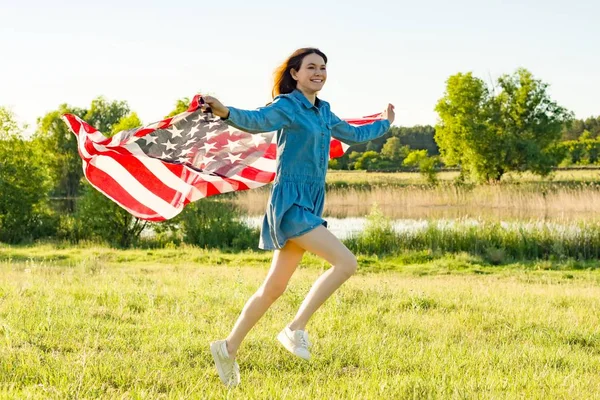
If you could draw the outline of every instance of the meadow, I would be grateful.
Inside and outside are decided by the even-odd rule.
[[[250,333],[238,354],[243,384],[231,390],[221,385],[207,344],[227,335],[247,299],[260,285],[270,265],[272,252],[256,250],[219,250],[167,243],[162,249],[152,245],[152,238],[135,248],[119,250],[95,243],[42,242],[18,246],[0,245],[0,398],[15,399],[115,398],[122,399],[314,399],[591,399],[600,397],[600,223],[596,217],[598,206],[597,171],[559,171],[548,180],[525,176],[509,177],[499,185],[454,186],[454,172],[442,172],[440,185],[428,186],[418,174],[329,173],[326,215],[366,215],[368,222],[361,234],[343,242],[358,255],[359,271],[317,311],[307,328],[313,344],[311,362],[293,358],[274,338],[293,316],[312,283],[330,265],[309,253],[305,255],[287,290]],[[267,189],[239,193],[232,201],[263,213]],[[419,218],[428,224],[421,230],[393,232],[391,224],[394,218]]]
[[[467,253],[439,255],[423,260],[419,252],[406,252],[401,256],[359,256],[359,272],[328,300],[307,327],[311,336],[313,359],[307,363],[288,354],[274,337],[294,314],[313,281],[328,265],[308,253],[284,294],[249,335],[238,355],[243,381],[240,387],[228,390],[219,382],[208,347],[209,342],[226,336],[247,298],[256,290],[266,275],[270,260],[270,252],[228,253],[185,246],[177,249],[145,250],[117,250],[93,245],[69,246],[42,244],[34,246],[0,246],[0,398],[125,398],[129,399],[222,398],[256,399],[275,398],[363,399],[367,398],[450,399],[484,398],[589,399],[600,396],[600,270],[593,268],[575,270],[566,265],[529,261],[495,266]]]

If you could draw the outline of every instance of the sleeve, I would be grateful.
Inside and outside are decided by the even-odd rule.
[[[331,133],[332,137],[340,140],[350,145],[366,142],[377,138],[387,133],[390,127],[390,122],[386,119],[376,121],[372,123],[360,126],[354,126],[336,116],[335,114],[331,113],[331,119],[332,129]]]
[[[286,97],[278,96],[269,105],[253,110],[244,110],[234,107],[228,106],[229,112],[229,116],[224,120],[227,124],[245,132],[252,133],[258,133],[275,131],[288,126],[292,124],[295,116],[295,106],[292,100]]]

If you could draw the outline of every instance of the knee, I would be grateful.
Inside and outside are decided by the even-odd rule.
[[[270,283],[268,282],[262,286],[259,290],[259,295],[264,298],[273,301],[277,299],[285,292],[287,284],[285,283]]]
[[[351,254],[349,256],[345,258],[342,262],[338,264],[340,268],[347,277],[349,277],[353,275],[357,271],[358,265],[357,257]]]

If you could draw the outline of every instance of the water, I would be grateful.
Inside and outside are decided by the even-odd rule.
[[[363,231],[367,222],[367,218],[361,217],[339,218],[327,217],[325,219],[328,224],[328,228],[334,235],[340,239],[346,239]],[[406,219],[397,220],[391,221],[393,229],[398,232],[410,232],[426,228],[430,222],[426,220]],[[251,227],[261,228],[263,216],[247,216],[239,219]]]
[[[458,227],[480,226],[490,221],[481,219],[461,218],[459,219],[438,219],[434,220],[420,219],[401,219],[391,220],[392,229],[396,232],[401,233],[411,233],[423,230],[430,226],[434,226],[440,229],[450,229]],[[579,234],[586,228],[579,224],[573,223],[561,224],[553,221],[535,220],[528,221],[498,221],[501,227],[507,230],[513,230],[517,229],[527,231],[532,231],[545,228],[568,235]],[[342,240],[358,234],[364,231],[368,219],[362,217],[340,218],[326,217],[324,218],[328,223],[328,229],[337,237]],[[249,226],[259,228],[262,224],[263,216],[246,216],[239,219]]]

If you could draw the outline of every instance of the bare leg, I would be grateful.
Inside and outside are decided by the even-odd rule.
[[[274,302],[278,298],[283,294],[292,275],[300,262],[305,251],[294,243],[288,240],[285,246],[279,250],[275,250],[271,266],[267,276],[264,282],[254,295],[247,301],[231,332],[227,338],[227,349],[231,358],[234,358],[241,343],[247,334]]]
[[[325,272],[316,280],[299,309],[297,314],[289,326],[291,330],[304,330],[307,323],[310,318],[314,313],[348,278],[354,274],[357,268],[357,259],[340,240],[323,226],[320,226],[306,234],[290,240],[304,249],[313,253],[323,258],[333,266]]]

